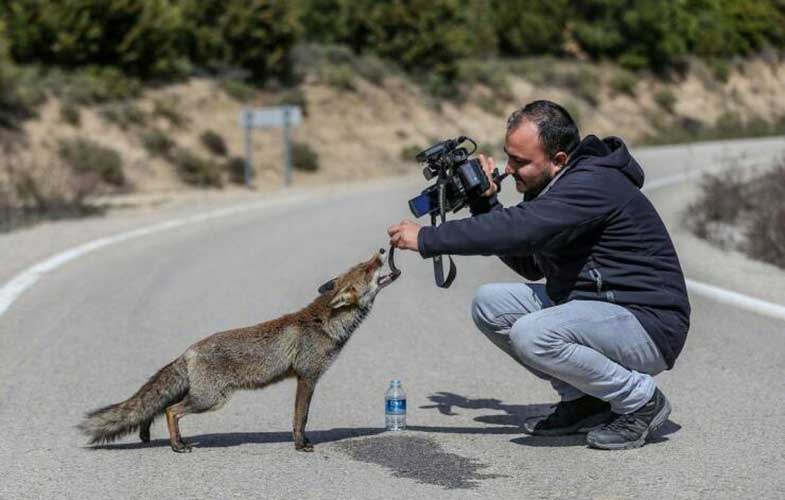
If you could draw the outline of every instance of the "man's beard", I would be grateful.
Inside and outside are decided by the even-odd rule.
[[[512,175],[516,182],[516,188],[519,192],[533,197],[540,193],[541,190],[553,179],[547,172],[543,172],[541,176],[532,181],[525,183],[514,173]]]

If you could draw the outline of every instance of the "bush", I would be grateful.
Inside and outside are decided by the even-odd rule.
[[[0,128],[17,129],[20,122],[36,116],[36,108],[46,97],[34,87],[26,86],[20,83],[20,73],[18,69],[8,63],[0,62]]]
[[[185,149],[179,148],[173,151],[172,160],[180,179],[187,184],[200,187],[222,187],[221,169],[217,164],[210,160],[198,156]]]
[[[247,102],[251,100],[256,96],[257,92],[256,88],[241,80],[233,79],[221,79],[220,84],[221,88],[231,97],[236,100],[242,102]]]
[[[592,105],[597,105],[600,91],[600,80],[599,75],[596,69],[586,66],[570,67],[572,66],[555,71],[553,78],[553,83],[564,87],[571,91],[575,96],[584,99]]]
[[[255,80],[261,82],[269,78],[287,81],[291,79],[291,63],[289,55],[290,50],[300,37],[301,29],[297,15],[297,6],[292,2],[278,0],[266,1],[230,0],[184,0],[182,10],[189,54],[192,62],[212,68],[227,66],[240,67],[248,71]]]
[[[142,132],[140,138],[144,149],[153,157],[159,157],[168,158],[170,153],[175,145],[175,142],[167,135],[159,129],[152,129]]]
[[[538,54],[558,53],[563,45],[567,18],[567,14],[570,10],[569,2],[565,0],[553,0],[545,2],[538,0],[492,0],[491,7],[493,14],[493,25],[498,41],[500,53],[511,56]]]
[[[223,167],[228,173],[230,182],[241,184],[245,184],[245,158],[235,156],[228,159]],[[251,177],[255,176],[254,175],[253,169],[251,169]]]
[[[62,102],[60,105],[60,118],[63,122],[75,127],[79,127],[81,122],[81,115],[79,107],[76,104],[68,102]]]
[[[177,109],[178,103],[177,99],[171,98],[165,99],[154,99],[153,116],[165,118],[172,125],[179,128],[185,126],[189,120]]]
[[[0,14],[5,15],[8,25],[7,31],[13,57],[19,62],[48,64],[71,68],[90,65],[115,66],[123,72],[142,77],[167,77],[183,75],[189,69],[181,48],[183,20],[180,7],[170,0],[148,0],[112,1],[108,6],[106,0],[91,0],[48,2],[33,0],[7,0],[0,9]]]
[[[494,95],[502,99],[510,99],[513,97],[509,81],[506,75],[506,68],[497,60],[480,60],[472,59],[462,61],[459,65],[459,81],[468,85],[474,85],[479,84],[484,86],[491,90]]]
[[[121,103],[119,104],[110,104],[105,106],[100,109],[99,113],[106,121],[114,124],[124,130],[126,130],[133,126],[144,126],[148,120],[148,115],[138,106],[132,103]]]
[[[291,146],[292,162],[294,170],[296,169],[308,172],[313,172],[319,170],[319,161],[318,154],[308,144],[296,141],[292,141]]]
[[[619,71],[614,73],[609,82],[610,87],[615,93],[620,94],[627,95],[634,98],[636,93],[635,89],[637,85],[637,79],[634,74],[624,71]]]
[[[59,154],[61,159],[77,173],[94,173],[104,182],[119,187],[125,186],[126,181],[123,170],[123,160],[119,153],[113,149],[99,144],[89,139],[80,138],[59,141]]]
[[[748,254],[754,258],[785,268],[785,206],[782,202],[785,197],[785,162],[772,171],[764,175],[754,183],[755,198],[755,208],[751,213],[751,220],[747,227],[747,240],[745,248]]]
[[[23,159],[5,150],[0,162],[0,232],[9,230],[34,222],[39,219],[48,218],[52,219],[81,216],[100,212],[101,210],[87,203],[87,198],[97,192],[99,181],[98,176],[93,173],[76,174],[69,168],[50,162],[44,166],[30,159]]]
[[[654,99],[658,106],[671,113],[673,112],[677,99],[676,95],[672,91],[668,89],[664,89],[659,91],[654,94]]]
[[[116,100],[128,99],[140,96],[142,91],[142,85],[139,80],[126,75],[116,68],[108,67],[88,66],[74,71],[65,73],[61,71],[53,70],[44,76],[45,85],[52,90],[55,95],[72,102],[84,105],[98,104]]]
[[[744,251],[752,257],[785,268],[785,207],[781,202],[785,194],[785,161],[770,171],[751,179],[745,179],[735,171],[705,177],[701,185],[701,194],[698,200],[690,205],[686,220],[687,226],[698,236],[725,247],[730,247]]]
[[[305,94],[301,88],[297,87],[285,92],[278,101],[278,105],[288,105],[300,107],[303,116],[308,116],[308,103]]]
[[[402,161],[413,162],[417,163],[416,157],[419,153],[425,149],[419,146],[415,145],[407,145],[402,148],[400,154],[400,158]]]
[[[213,154],[219,156],[226,156],[228,152],[228,149],[222,136],[211,130],[205,130],[200,136],[200,142]]]
[[[341,90],[354,91],[356,90],[356,85],[354,79],[354,73],[349,65],[345,64],[338,64],[334,65],[324,65],[321,69],[321,73],[320,77],[326,84]]]

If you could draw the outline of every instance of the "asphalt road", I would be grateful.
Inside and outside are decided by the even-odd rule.
[[[549,498],[604,499],[781,498],[785,489],[785,442],[780,431],[785,414],[785,336],[782,322],[692,295],[693,317],[687,346],[674,369],[656,379],[675,407],[670,420],[647,447],[623,452],[602,452],[586,448],[581,437],[546,438],[523,435],[521,427],[526,418],[547,413],[555,398],[549,386],[522,369],[474,330],[468,312],[474,289],[485,282],[517,280],[501,263],[491,258],[458,258],[459,275],[451,290],[434,287],[431,264],[411,252],[396,256],[404,276],[379,296],[373,311],[316,388],[308,429],[317,449],[311,454],[295,452],[290,436],[295,384],[288,380],[262,391],[238,393],[220,412],[186,417],[180,424],[185,438],[196,444],[193,454],[171,453],[162,421],[153,424],[153,441],[145,446],[133,436],[100,448],[85,447],[85,440],[74,428],[86,410],[125,399],[161,366],[180,354],[189,344],[215,331],[263,321],[302,307],[315,296],[318,285],[386,244],[385,227],[407,216],[406,202],[424,183],[416,180],[308,200],[280,209],[260,209],[166,231],[102,249],[57,269],[21,296],[0,320],[0,499],[104,498]],[[763,162],[785,150],[785,141],[780,139],[646,150],[638,153],[652,185],[663,179],[721,165],[723,157],[738,162]],[[383,432],[383,396],[391,378],[400,378],[408,395],[408,431],[396,435]],[[665,212],[687,200],[667,196],[667,186],[657,189],[656,203]],[[34,242],[37,229],[17,241]],[[717,273],[737,272],[718,265]],[[111,235],[111,217],[104,230]]]

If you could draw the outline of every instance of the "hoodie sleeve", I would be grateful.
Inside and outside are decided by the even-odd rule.
[[[463,255],[485,255],[526,256],[566,244],[589,231],[606,218],[615,207],[614,200],[597,180],[589,174],[576,173],[565,177],[546,193],[531,201],[527,201],[513,207],[496,209],[470,218],[445,222],[437,227],[423,227],[418,236],[418,250],[425,259],[439,254]]]
[[[499,255],[500,260],[514,271],[527,279],[535,281],[542,278],[543,274],[534,260],[533,256]],[[490,197],[482,197],[470,203],[470,210],[473,215],[477,215],[504,208],[502,203],[498,199],[496,194]]]

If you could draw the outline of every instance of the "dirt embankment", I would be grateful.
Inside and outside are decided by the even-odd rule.
[[[294,140],[307,145],[318,154],[318,168],[315,172],[295,171],[294,183],[304,185],[415,172],[420,168],[411,160],[416,151],[441,138],[463,134],[475,138],[483,150],[499,152],[507,114],[520,105],[541,97],[562,103],[578,119],[582,134],[619,135],[632,144],[678,137],[674,131],[692,134],[722,129],[726,135],[751,124],[777,127],[785,123],[785,62],[756,60],[734,65],[721,81],[701,63],[695,63],[686,75],[670,80],[628,73],[613,66],[543,59],[493,65],[478,63],[474,73],[479,76],[462,90],[466,97],[457,101],[437,101],[403,75],[393,72],[372,82],[358,75],[343,75],[342,80],[310,74],[296,90],[296,101],[305,108],[305,120],[292,134]],[[196,78],[184,83],[146,90],[141,97],[122,104],[121,112],[107,113],[107,105],[79,107],[79,120],[67,119],[63,101],[50,96],[39,109],[39,117],[23,122],[24,145],[16,151],[42,171],[71,168],[62,161],[62,140],[85,137],[120,154],[126,181],[122,189],[103,189],[103,193],[174,193],[191,188],[177,172],[177,163],[144,137],[152,131],[172,146],[222,168],[227,158],[244,156],[244,137],[238,118],[244,105],[267,106],[280,104],[293,89],[275,91],[255,90],[240,97],[220,81]],[[278,189],[283,183],[281,130],[256,130],[253,134],[253,157],[256,174],[255,184],[258,190]],[[218,155],[200,139],[207,130],[222,137],[228,152]],[[224,180],[224,190],[243,189],[238,185]]]

